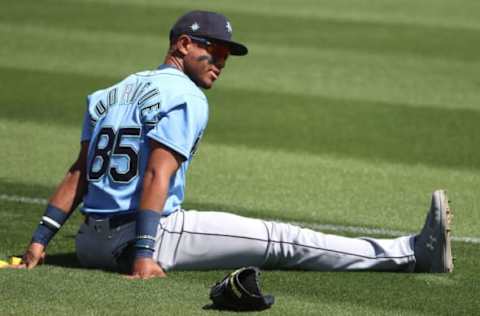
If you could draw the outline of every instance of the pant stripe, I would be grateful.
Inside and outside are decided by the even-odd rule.
[[[334,250],[324,248],[320,247],[301,244],[293,242],[282,241],[268,240],[257,238],[242,236],[224,234],[212,233],[205,233],[195,232],[184,230],[183,233],[194,235],[213,236],[233,238],[237,238],[249,240],[259,241],[267,243],[269,245],[270,241],[272,243],[286,244],[313,249],[334,253],[344,255],[352,256],[367,259],[403,259],[412,257],[412,255],[394,256],[375,256],[375,257],[356,254]],[[170,231],[164,228],[161,229],[168,233],[181,235],[181,232]]]

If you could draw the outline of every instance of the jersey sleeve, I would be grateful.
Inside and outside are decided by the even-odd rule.
[[[89,103],[90,97],[91,96],[87,97],[86,108],[84,115],[82,126],[81,138],[81,142],[90,140],[92,136],[92,132],[93,128],[92,123],[92,119],[89,112]]]
[[[153,129],[148,132],[147,136],[156,141],[168,147],[181,155],[188,161],[196,144],[206,126],[208,118],[208,106],[206,99],[193,95],[187,95],[180,99],[176,99],[176,105],[170,107],[168,111],[162,114],[160,119]]]

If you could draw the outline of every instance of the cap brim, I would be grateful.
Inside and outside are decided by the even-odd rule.
[[[239,56],[243,56],[248,54],[248,50],[247,47],[242,44],[234,42],[230,42],[229,47],[230,45],[230,49],[231,55]]]
[[[226,45],[230,48],[230,54],[232,55],[239,56],[243,56],[248,54],[248,48],[244,45],[236,42],[225,40],[215,38],[206,36],[201,36],[212,41],[222,43]]]

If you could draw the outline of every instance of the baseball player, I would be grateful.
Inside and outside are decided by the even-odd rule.
[[[248,49],[242,44],[232,41],[232,25],[226,17],[217,13],[202,11],[192,11],[179,18],[170,31],[170,46],[163,64],[155,70],[139,72],[131,75],[111,87],[97,91],[88,96],[81,137],[81,149],[78,157],[53,195],[24,255],[22,267],[33,268],[43,260],[47,244],[81,202],[85,219],[76,236],[76,253],[82,266],[130,272],[132,278],[164,277],[166,271],[178,269],[226,269],[247,266],[281,269],[299,269],[325,271],[350,270],[450,272],[453,268],[450,246],[450,211],[445,191],[435,191],[425,226],[418,235],[400,237],[395,239],[349,238],[321,233],[287,224],[242,217],[228,213],[188,211],[183,210],[185,175],[207,125],[208,115],[207,99],[200,88],[210,89],[221,74],[230,55],[247,55]]]

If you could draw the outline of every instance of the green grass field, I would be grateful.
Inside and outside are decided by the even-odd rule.
[[[199,8],[221,11],[231,18],[236,39],[249,45],[250,53],[245,59],[232,57],[214,89],[207,92],[211,107],[209,126],[189,175],[185,208],[227,211],[250,216],[288,221],[334,233],[356,236],[366,234],[387,237],[420,230],[434,188],[448,188],[455,212],[454,234],[455,272],[449,275],[382,273],[319,273],[295,271],[264,271],[264,291],[276,295],[277,303],[263,314],[282,315],[479,315],[480,269],[477,260],[480,249],[480,27],[480,2],[473,0],[368,0],[227,1],[145,0],[20,0],[14,1],[0,0],[0,145],[0,259],[22,253],[44,209],[42,205],[77,154],[81,122],[87,93],[110,85],[135,71],[154,68],[163,61],[169,29],[179,15],[190,9]],[[0,315],[86,315],[129,314],[188,315],[219,314],[201,307],[209,303],[207,289],[227,271],[195,272],[171,272],[166,280],[130,281],[110,272],[80,269],[74,254],[74,237],[82,216],[76,214],[49,245],[47,264],[31,271],[0,270]]]

